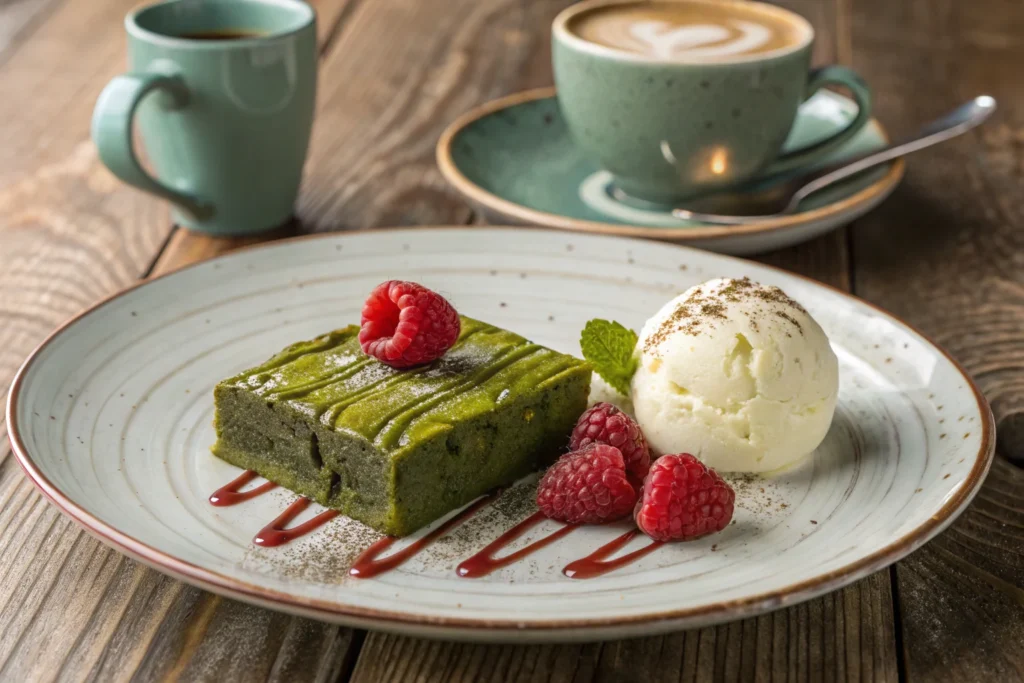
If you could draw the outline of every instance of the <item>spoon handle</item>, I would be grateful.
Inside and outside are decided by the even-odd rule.
[[[979,125],[993,113],[996,107],[995,99],[986,95],[975,98],[922,128],[916,135],[884,148],[821,170],[813,174],[811,179],[794,194],[789,204],[790,209],[808,196],[830,185],[875,166],[953,138]]]

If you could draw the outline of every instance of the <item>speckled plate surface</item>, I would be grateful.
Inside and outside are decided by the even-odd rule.
[[[175,577],[232,597],[325,620],[421,635],[491,641],[578,640],[648,634],[728,620],[780,607],[841,587],[908,554],[950,523],[978,490],[990,462],[994,440],[991,412],[970,381],[945,353],[892,316],[852,297],[775,269],[695,250],[648,242],[541,230],[454,228],[385,231],[301,239],[242,251],[171,274],[117,295],[66,324],[36,350],[15,378],[8,407],[8,426],[17,457],[33,481],[61,510],[113,547]],[[720,534],[691,543],[667,545],[616,571],[588,580],[566,578],[561,569],[624,532],[625,525],[578,529],[533,555],[481,579],[460,578],[454,567],[533,511],[528,481],[502,497],[398,569],[368,580],[348,577],[349,564],[377,535],[340,516],[294,544],[265,549],[252,544],[253,535],[295,499],[280,489],[233,507],[213,508],[207,497],[240,472],[210,455],[213,384],[264,359],[286,345],[356,320],[367,291],[386,278],[414,279],[446,293],[462,312],[504,326],[562,351],[578,353],[577,336],[586,319],[600,315],[638,328],[668,297],[712,276],[746,276],[782,287],[807,307],[829,334],[841,363],[839,410],[826,441],[804,465],[771,479],[734,479],[738,494],[737,522]],[[547,520],[523,542],[559,527]]]
[[[448,181],[494,222],[541,226],[574,231],[666,240],[719,252],[742,255],[775,249],[805,241],[852,221],[884,200],[897,186],[904,172],[904,161],[873,169],[808,197],[796,214],[743,226],[716,226],[678,219],[665,210],[630,205],[614,198],[610,174],[597,168],[574,144],[563,120],[553,88],[522,92],[482,105],[452,122],[437,144],[437,163]],[[857,113],[855,103],[832,91],[819,91],[802,106],[784,148],[793,150],[830,136],[849,123]],[[884,147],[888,137],[878,121],[873,119],[860,132],[816,165],[825,165]],[[789,176],[811,169],[794,170]]]

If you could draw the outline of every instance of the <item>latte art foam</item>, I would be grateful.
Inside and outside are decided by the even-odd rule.
[[[666,22],[653,20],[636,22],[628,26],[629,35],[644,45],[648,53],[661,58],[670,59],[674,57],[709,57],[738,55],[755,51],[768,44],[772,37],[772,31],[764,26],[751,22],[736,20],[731,21],[732,26],[725,26],[709,24],[697,24],[686,26],[674,26]]]
[[[683,3],[644,3],[606,6],[583,13],[570,22],[569,30],[585,40],[616,49],[629,51],[660,60],[722,60],[766,52],[794,45],[802,41],[801,29],[789,19],[755,10],[741,9],[742,5],[730,4]]]

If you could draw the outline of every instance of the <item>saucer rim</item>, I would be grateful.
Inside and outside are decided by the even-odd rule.
[[[466,198],[511,219],[534,225],[571,231],[672,241],[684,244],[712,239],[777,233],[836,217],[857,207],[887,196],[904,177],[906,161],[901,157],[892,164],[886,174],[865,188],[845,198],[811,210],[771,220],[737,226],[698,226],[674,228],[611,223],[573,218],[528,207],[501,197],[473,182],[463,173],[455,162],[451,150],[456,136],[474,122],[504,109],[528,102],[556,97],[556,88],[549,86],[514,93],[479,105],[459,116],[446,127],[436,144],[435,158],[443,177]],[[877,119],[871,118],[887,143],[890,139],[888,132]]]

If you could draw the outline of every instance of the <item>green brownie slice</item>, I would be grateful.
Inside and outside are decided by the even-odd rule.
[[[460,338],[444,357],[419,368],[396,370],[362,353],[355,325],[288,347],[262,365],[219,383],[214,390],[217,440],[213,454],[393,536],[406,535],[496,487],[506,485],[553,460],[567,444],[572,427],[587,405],[591,372],[588,363],[531,342],[516,334],[463,316]]]

